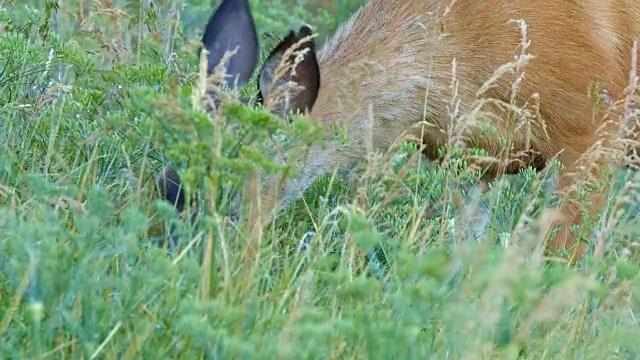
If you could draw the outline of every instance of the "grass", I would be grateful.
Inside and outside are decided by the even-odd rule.
[[[265,111],[231,103],[221,118],[210,119],[193,96],[197,87],[196,41],[213,7],[208,1],[97,2],[44,0],[0,3],[0,218],[0,358],[154,359],[303,358],[517,358],[634,359],[640,357],[640,344],[637,340],[640,281],[638,226],[634,220],[640,181],[634,171],[622,172],[610,202],[629,204],[624,212],[606,211],[595,230],[606,246],[577,267],[542,257],[539,232],[548,225],[550,198],[545,177],[530,170],[498,180],[482,195],[473,186],[479,175],[459,156],[452,156],[439,167],[424,163],[409,143],[365,160],[352,181],[338,175],[324,177],[270,226],[257,232],[246,215],[251,202],[245,203],[237,222],[228,220],[234,196],[258,169],[273,168],[261,146],[273,131],[312,133],[309,122],[299,118],[291,129]],[[251,0],[264,53],[271,48],[276,37],[306,21],[325,37],[358,5],[355,1],[309,2]],[[167,162],[176,165],[189,192],[200,197],[194,225],[181,220],[171,206],[158,199],[153,179]],[[154,245],[166,238],[168,227],[174,226],[181,245],[172,253]]]

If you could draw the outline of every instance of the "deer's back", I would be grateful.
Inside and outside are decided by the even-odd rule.
[[[603,88],[614,98],[620,96],[628,81],[633,40],[640,34],[640,3],[632,0],[596,1],[540,0],[524,1],[502,0],[492,1],[456,0],[447,12],[450,1],[417,0],[395,1],[372,0],[351,19],[324,47],[319,57],[323,83],[312,116],[321,120],[358,123],[371,103],[380,128],[387,127],[388,141],[425,115],[427,120],[444,129],[450,121],[452,90],[452,61],[456,61],[455,75],[458,81],[457,95],[462,110],[468,110],[474,101],[478,90],[500,66],[511,61],[521,53],[522,34],[517,24],[508,21],[522,19],[527,23],[526,39],[530,44],[526,52],[535,57],[524,67],[525,77],[518,90],[516,101],[521,106],[536,92],[540,97],[540,112],[549,129],[558,135],[586,139],[591,137],[593,128],[591,116],[597,97],[588,95],[589,88]],[[515,74],[502,77],[486,95],[509,102]],[[514,121],[503,115],[506,123],[498,124],[502,135],[513,133]],[[554,145],[538,132],[538,146],[547,152],[555,151]],[[441,143],[445,138],[437,130],[430,134],[434,143]]]

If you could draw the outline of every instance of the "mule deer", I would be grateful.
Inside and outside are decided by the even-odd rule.
[[[588,177],[603,179],[605,165],[620,165],[623,153],[617,148],[621,111],[608,112],[600,97],[588,94],[593,84],[598,84],[614,102],[625,97],[635,40],[640,33],[640,2],[633,0],[535,0],[523,1],[501,0],[368,0],[336,33],[317,54],[311,36],[311,29],[304,25],[298,33],[291,32],[272,52],[259,72],[260,103],[268,104],[273,94],[274,69],[288,50],[295,46],[306,51],[301,62],[277,84],[288,81],[301,87],[292,92],[289,101],[272,107],[280,116],[292,111],[303,111],[313,120],[326,125],[333,123],[342,125],[351,141],[348,147],[330,138],[310,147],[300,174],[286,181],[277,191],[263,192],[262,202],[268,211],[280,209],[301,195],[319,176],[351,166],[366,155],[365,137],[367,126],[372,126],[372,143],[374,150],[386,150],[403,135],[418,139],[426,158],[436,159],[438,148],[450,141],[452,112],[471,114],[495,127],[493,133],[482,132],[473,123],[464,130],[463,145],[484,149],[490,156],[503,159],[505,150],[499,138],[507,139],[513,146],[507,152],[527,154],[518,162],[505,166],[477,161],[486,171],[484,179],[488,181],[500,175],[514,173],[530,165],[540,169],[554,157],[564,165],[559,178],[559,190],[565,200],[561,206],[560,232],[547,246],[551,250],[574,247],[579,257],[584,256],[586,245],[577,241],[569,226],[581,223],[583,207],[576,201],[573,185]],[[224,52],[236,50],[226,70],[230,77],[226,84],[236,88],[247,83],[256,63],[258,44],[248,0],[224,0],[207,26],[202,42],[208,51],[209,71],[218,64]],[[501,66],[518,56],[527,57],[526,50],[533,55],[525,62],[518,61],[517,71],[525,74],[523,78],[512,72],[496,78],[490,87],[483,86]],[[520,130],[517,108],[531,103],[540,121],[531,125],[528,132]],[[604,192],[589,194],[592,204],[585,210],[593,216],[604,207]],[[578,160],[596,145],[601,155],[583,165]],[[525,20],[526,39],[512,21]],[[276,178],[270,178],[269,189],[275,189]],[[457,87],[452,89],[452,77],[455,73]],[[478,111],[479,99],[484,99],[482,111]],[[291,64],[296,56],[289,56],[286,60]],[[451,101],[454,92],[458,103]]]

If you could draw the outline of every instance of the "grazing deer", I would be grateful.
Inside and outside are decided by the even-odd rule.
[[[266,106],[282,117],[291,111],[301,111],[322,124],[338,124],[345,128],[350,145],[329,139],[310,147],[300,172],[277,189],[275,177],[270,179],[261,203],[270,211],[279,209],[300,196],[319,176],[349,167],[366,156],[367,148],[365,138],[369,136],[374,150],[386,150],[403,135],[418,139],[427,158],[436,160],[438,148],[450,141],[453,125],[451,113],[472,114],[493,125],[494,132],[482,131],[472,124],[465,129],[461,138],[465,146],[484,149],[491,157],[504,158],[505,150],[500,138],[506,139],[514,146],[507,152],[525,154],[518,162],[504,166],[476,161],[486,170],[484,180],[488,181],[500,175],[514,173],[529,166],[541,169],[554,157],[564,165],[559,178],[559,189],[565,200],[561,206],[560,231],[548,245],[549,251],[574,247],[580,259],[587,249],[570,230],[570,226],[581,222],[583,208],[575,199],[574,186],[586,178],[603,179],[603,169],[609,164],[620,165],[624,154],[618,150],[621,111],[608,112],[600,97],[588,93],[595,83],[614,101],[625,98],[635,40],[640,33],[640,2],[633,0],[492,0],[370,0],[335,33],[317,55],[309,26],[303,26],[298,33],[291,32],[273,51],[260,70],[258,83],[260,91],[259,102],[269,105],[275,86],[288,81],[300,87],[291,91],[289,100]],[[257,62],[258,43],[248,0],[224,0],[207,25],[203,40],[208,56],[209,72],[217,65],[225,52],[236,50],[226,67],[228,86],[236,90],[247,83]],[[516,72],[495,78],[491,87],[483,86],[496,70],[516,56],[526,57],[528,52],[534,56],[519,64]],[[296,56],[289,53],[295,46],[304,51],[302,61],[285,77],[274,80],[275,69],[283,58],[291,64]],[[522,131],[516,108],[531,103],[539,121]],[[604,207],[604,192],[592,192],[587,213],[594,216]],[[578,161],[596,145],[601,155],[585,163]],[[526,38],[511,21],[519,19],[526,21]],[[482,111],[476,111],[479,99],[485,99]]]

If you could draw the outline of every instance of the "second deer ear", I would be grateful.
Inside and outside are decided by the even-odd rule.
[[[202,40],[205,48],[208,52],[208,63],[207,74],[211,75],[227,52],[237,51],[227,62],[225,72],[229,77],[225,79],[226,85],[233,89],[239,89],[247,83],[256,67],[259,53],[259,46],[253,17],[250,11],[249,0],[223,0],[221,4],[211,17],[206,27]]]
[[[181,214],[184,210],[186,203],[186,199],[180,178],[177,172],[171,167],[167,166],[157,180],[160,196],[165,200],[172,204],[176,208],[177,212]]]
[[[292,31],[277,45],[263,65],[260,71],[258,81],[259,92],[258,99],[259,103],[270,102],[272,113],[284,117],[289,111],[298,112],[307,112],[311,110],[316,100],[320,86],[320,72],[316,56],[315,45],[313,38],[308,38],[312,33],[311,28],[306,25],[301,27],[297,34]],[[303,88],[294,92],[287,91],[281,92],[282,86],[290,81]],[[302,60],[293,68],[297,56],[303,56]],[[304,37],[308,39],[303,42]]]

